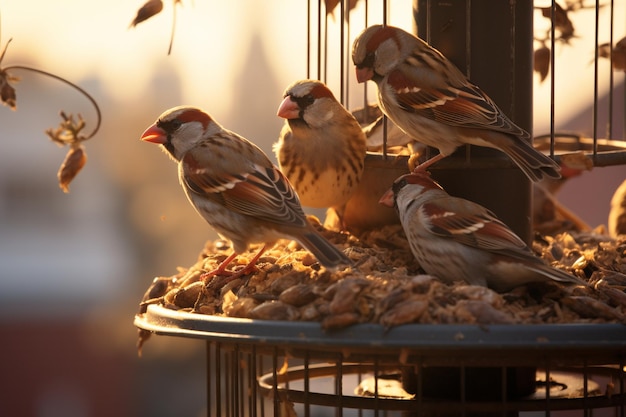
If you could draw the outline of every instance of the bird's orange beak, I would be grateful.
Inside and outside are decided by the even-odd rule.
[[[167,139],[167,135],[164,130],[160,128],[155,125],[152,125],[144,131],[140,138],[141,140],[149,142],[158,144],[162,144],[166,143]]]
[[[373,68],[367,67],[359,68],[357,67],[355,68],[356,72],[356,76],[358,83],[362,83],[372,79],[374,75],[374,71]]]
[[[391,188],[385,192],[381,197],[378,202],[380,204],[389,207],[393,208],[394,206],[394,194],[392,189]]]
[[[277,111],[277,116],[287,119],[294,119],[299,118],[300,109],[297,103],[287,96],[281,103]]]

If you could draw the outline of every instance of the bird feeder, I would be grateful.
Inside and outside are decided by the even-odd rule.
[[[208,416],[309,416],[316,415],[377,416],[529,416],[538,411],[551,415],[624,415],[626,411],[626,325],[618,318],[604,322],[592,319],[571,324],[444,323],[385,325],[378,323],[360,323],[334,328],[313,321],[226,317],[218,314],[203,314],[156,304],[146,306],[133,322],[140,330],[160,335],[197,339],[206,344],[206,391]],[[417,34],[449,58],[478,85],[520,126],[532,132],[533,2],[447,2],[416,0],[414,6]],[[432,167],[432,174],[450,194],[470,199],[488,207],[522,237],[531,242],[531,183],[505,154],[492,150],[467,146]],[[346,221],[358,229],[378,229],[398,222],[394,212],[377,209],[378,198],[400,174],[408,172],[407,158],[385,153],[368,153],[362,189],[348,205]],[[571,141],[569,136],[552,133],[535,145],[558,160],[560,152],[584,151],[596,166],[625,164],[626,156],[622,142],[595,138]],[[320,23],[324,8],[321,1],[308,7],[311,27],[315,30],[315,16]],[[340,1],[342,31],[350,27],[348,2]],[[412,280],[416,288],[422,284],[417,276]],[[342,93],[349,83],[342,81]]]

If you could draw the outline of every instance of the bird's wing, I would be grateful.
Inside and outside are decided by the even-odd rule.
[[[501,251],[528,252],[527,245],[513,231],[486,209],[469,201],[447,197],[446,200],[435,200],[426,203],[420,208],[419,212],[422,222],[429,231],[436,235],[454,240],[464,245],[484,250],[497,252]],[[449,202],[454,202],[455,209],[451,209]]]
[[[525,138],[529,137],[528,133],[514,124],[480,88],[468,81],[454,67],[457,76],[447,79],[441,74],[435,73],[434,69],[412,62],[412,65],[401,66],[389,73],[388,82],[394,92],[399,105],[407,111],[414,112],[424,117],[449,125],[461,127],[493,130]]]
[[[304,227],[308,224],[301,208],[297,195],[283,174],[270,163],[266,166],[256,163],[252,163],[234,167],[236,171],[231,170],[224,164],[216,163],[209,166],[205,164],[198,163],[198,159],[192,150],[186,153],[181,162],[181,178],[192,192],[219,201],[232,211],[276,224]]]

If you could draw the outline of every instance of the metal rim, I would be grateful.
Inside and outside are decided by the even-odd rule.
[[[358,324],[339,330],[327,332],[316,322],[299,322],[241,319],[197,314],[172,310],[158,305],[150,305],[144,315],[136,315],[134,325],[142,329],[162,334],[198,338],[215,341],[283,345],[316,346],[390,349],[409,348],[448,349],[488,348],[503,349],[592,349],[610,348],[626,353],[626,324],[561,324],[527,325],[426,325],[417,324],[402,325],[388,329],[378,324]]]

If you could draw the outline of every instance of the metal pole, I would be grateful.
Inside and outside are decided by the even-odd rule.
[[[469,76],[471,81],[481,87],[515,123],[532,133],[532,40],[533,4],[528,1],[467,1],[444,2],[425,0],[414,0],[415,21],[418,35],[439,50]],[[498,151],[481,147],[467,146],[431,168],[433,175],[450,194],[471,200],[490,208],[523,239],[529,243],[532,239],[531,206],[531,183],[506,155]]]

